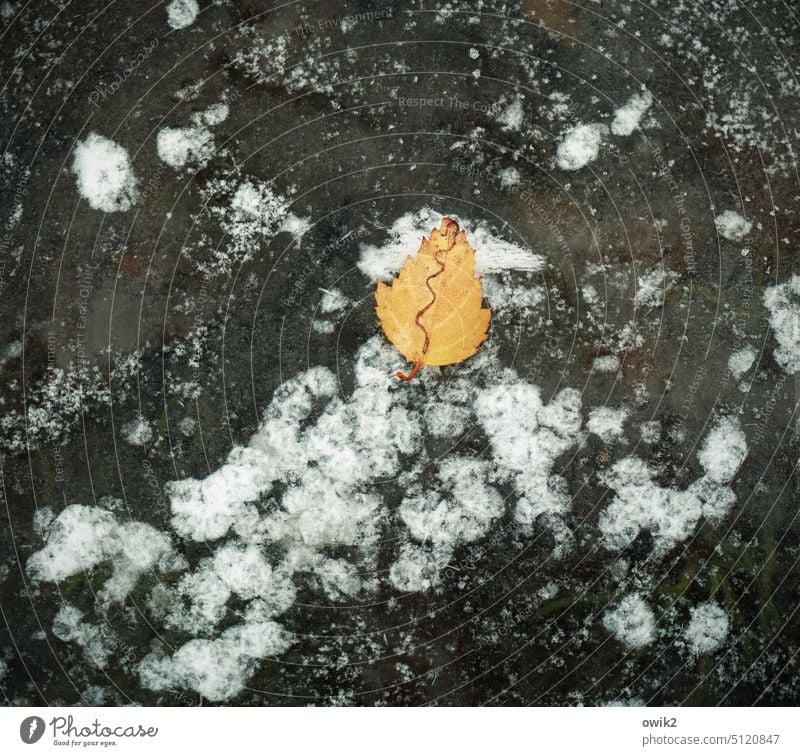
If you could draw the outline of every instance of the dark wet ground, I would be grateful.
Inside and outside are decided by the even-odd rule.
[[[1,689],[8,704],[67,703],[198,704],[196,691],[156,692],[140,687],[136,663],[157,645],[178,646],[187,638],[152,621],[145,604],[157,578],[143,576],[126,603],[92,619],[110,626],[119,645],[102,669],[50,631],[63,600],[91,614],[108,565],[57,584],[32,582],[23,565],[43,544],[33,525],[36,508],[123,499],[131,518],[170,531],[167,481],[207,475],[253,433],[277,386],[310,365],[327,365],[339,375],[343,397],[352,392],[354,354],[378,329],[372,310],[372,284],[356,269],[361,244],[381,245],[396,218],[428,205],[491,228],[546,258],[547,313],[495,323],[500,362],[533,377],[547,399],[566,385],[581,390],[583,408],[630,405],[624,443],[607,446],[595,435],[560,459],[556,469],[568,480],[574,547],[561,560],[550,560],[554,535],[544,526],[522,535],[507,512],[501,538],[456,551],[470,566],[436,589],[405,595],[384,582],[369,601],[334,604],[301,580],[295,605],[280,621],[300,639],[287,653],[260,665],[235,703],[600,705],[609,703],[775,705],[798,703],[797,378],[777,363],[763,292],[798,272],[797,75],[798,16],[791,4],[692,3],[681,13],[669,3],[515,3],[293,4],[271,11],[268,2],[201,2],[201,15],[188,29],[169,30],[163,6],[147,11],[97,2],[2,4],[0,127],[0,223],[23,211],[5,238],[0,266],[2,348],[19,343],[0,371],[3,514],[0,532]],[[739,416],[749,455],[732,484],[737,499],[721,523],[702,523],[664,556],[652,556],[652,535],[645,530],[622,555],[602,548],[596,523],[610,495],[597,475],[632,449],[656,465],[659,484],[685,486],[700,474],[695,451],[718,414]],[[225,241],[219,218],[243,176],[268,181],[312,227],[298,243],[286,232],[248,241],[253,258],[210,273],[199,269]],[[94,130],[127,148],[143,196],[132,210],[105,215],[81,200],[70,170],[74,145]],[[631,136],[606,138],[596,161],[569,173],[553,165],[565,129],[608,119],[643,84],[655,102]],[[155,134],[223,101],[230,116],[213,130],[217,151],[204,167],[175,170],[158,159]],[[659,637],[645,648],[628,651],[602,627],[606,607],[632,591],[645,593],[658,618]],[[713,599],[730,617],[730,636],[718,652],[695,657],[677,642],[692,607]],[[675,276],[662,306],[633,313],[634,278],[661,262]],[[522,98],[523,122],[513,129],[482,109],[401,105],[398,98],[452,98],[490,106]],[[311,328],[321,289],[334,285],[354,303],[332,335]],[[236,55],[287,33],[285,69],[256,71]],[[78,408],[42,400],[54,371],[79,364],[89,371],[67,379],[58,396],[80,389]],[[754,225],[741,243],[719,237],[713,218],[725,209],[738,210]],[[746,342],[758,353],[748,392],[727,371],[728,357]],[[156,39],[159,45],[111,96],[94,106],[91,96]],[[141,414],[155,431],[146,448],[125,442],[120,426]],[[378,566],[386,572],[395,558],[399,530],[388,524]],[[589,280],[601,294],[599,320],[589,318],[579,290]],[[193,565],[215,547],[175,538],[179,550]],[[593,358],[613,353],[622,359],[620,374],[591,372]],[[529,199],[503,189],[497,176],[515,167]],[[642,443],[636,428],[650,418],[662,421],[659,441]],[[49,406],[53,424],[25,424],[24,411]],[[380,13],[349,25],[319,25],[340,15]],[[477,431],[458,450],[479,455],[487,440]],[[320,249],[355,230],[358,235],[319,260]],[[639,343],[622,343],[620,331],[639,322]],[[476,179],[453,169],[457,161],[486,172]],[[201,433],[177,432],[185,417],[196,418]],[[191,101],[175,93],[203,81]],[[386,506],[397,507],[401,493],[388,489]],[[554,113],[557,91],[569,107]]]

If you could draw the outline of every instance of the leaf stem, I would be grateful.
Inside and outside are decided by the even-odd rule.
[[[444,272],[446,266],[439,258],[439,254],[440,250],[436,250],[434,257],[435,261],[440,267],[439,271],[432,274],[427,277],[425,283],[432,297],[430,302],[426,306],[419,310],[415,318],[416,325],[423,331],[424,337],[424,342],[421,356],[416,362],[411,372],[407,375],[397,370],[396,377],[403,381],[410,381],[415,377],[421,368],[424,357],[427,353],[430,343],[430,336],[425,326],[420,322],[420,318],[432,307],[436,300],[437,296],[430,283],[432,279],[436,278]]]
[[[422,365],[423,357],[422,357],[416,361],[411,372],[407,375],[400,371],[396,371],[395,376],[402,381],[411,381],[416,375],[419,371]]]

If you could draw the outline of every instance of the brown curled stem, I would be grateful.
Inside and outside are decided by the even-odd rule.
[[[416,325],[423,331],[424,337],[424,342],[420,358],[416,361],[411,372],[407,375],[397,370],[396,377],[403,381],[410,381],[415,377],[421,368],[424,357],[427,353],[430,343],[430,336],[428,331],[425,326],[421,323],[421,319],[428,310],[432,307],[435,302],[437,297],[436,293],[432,288],[430,282],[443,273],[445,269],[445,265],[439,258],[440,249],[435,252],[435,260],[440,267],[440,269],[426,278],[426,285],[431,295],[431,301],[424,307],[417,312],[415,319]]]
[[[422,357],[415,362],[415,363],[411,372],[407,375],[400,371],[399,370],[395,372],[396,377],[402,381],[411,381],[416,375],[419,371],[422,365]]]

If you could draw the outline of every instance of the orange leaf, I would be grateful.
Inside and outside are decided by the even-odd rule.
[[[490,309],[482,307],[482,292],[480,280],[475,274],[475,251],[469,247],[464,231],[451,218],[443,218],[440,229],[433,229],[429,240],[424,237],[416,258],[408,258],[390,286],[378,281],[376,292],[376,312],[385,335],[406,359],[415,364],[409,376],[398,371],[397,378],[410,381],[423,365],[439,366],[462,362],[473,355],[488,335]]]

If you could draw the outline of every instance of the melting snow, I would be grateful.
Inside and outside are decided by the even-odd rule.
[[[546,527],[556,540],[554,558],[562,556],[574,543],[568,520],[572,498],[558,460],[584,442],[580,392],[565,387],[547,402],[539,389],[502,364],[491,341],[444,382],[425,370],[412,385],[399,384],[392,374],[401,362],[397,352],[378,335],[364,343],[354,359],[354,389],[343,397],[338,379],[327,367],[315,366],[286,381],[275,391],[256,431],[246,444],[233,447],[224,465],[202,478],[189,478],[168,484],[172,531],[180,538],[207,545],[208,555],[191,567],[175,555],[169,536],[142,522],[121,522],[109,509],[72,504],[55,517],[47,511],[37,521],[46,544],[28,561],[27,570],[35,580],[58,582],[109,563],[112,571],[97,596],[100,608],[123,601],[147,571],[180,573],[150,589],[147,605],[154,623],[189,637],[171,652],[156,648],[138,664],[141,684],[155,691],[187,686],[212,701],[228,701],[243,690],[263,659],[284,653],[295,640],[285,626],[301,582],[337,602],[374,596],[383,582],[400,591],[436,590],[457,549],[493,536],[502,517],[508,516],[521,536]],[[644,460],[626,457],[606,472],[604,480],[616,494],[599,521],[608,548],[621,549],[647,526],[661,548],[687,536],[702,515],[716,520],[727,512],[735,496],[728,485],[748,451],[737,420],[722,418],[708,434],[698,456],[706,473],[685,491],[659,486]],[[237,244],[277,230],[285,219],[286,208],[264,184],[244,180],[231,192],[232,202],[220,217]],[[391,227],[390,256],[378,256],[376,248],[362,248],[361,268],[374,279],[395,268],[419,245],[419,229],[438,225],[441,215],[429,209],[402,217]],[[606,616],[604,623],[626,646],[640,647],[655,634],[652,611],[634,595]],[[484,252],[484,271],[543,265],[539,258],[479,226],[471,238]],[[67,610],[58,625],[60,633],[103,662],[109,649],[95,643],[95,627],[76,611]],[[452,452],[428,459],[427,442],[432,437],[451,444],[476,425],[490,442],[483,456]],[[600,407],[589,412],[588,428],[609,442],[621,436],[629,410]],[[320,308],[327,314],[341,311],[348,301],[339,290],[324,291]],[[384,500],[387,484],[400,492],[400,506],[391,511]],[[387,530],[398,537],[394,546],[380,546]],[[505,287],[504,278],[489,273],[486,284]],[[387,548],[393,549],[387,572],[379,570]],[[133,439],[141,436],[139,425],[130,429]]]

